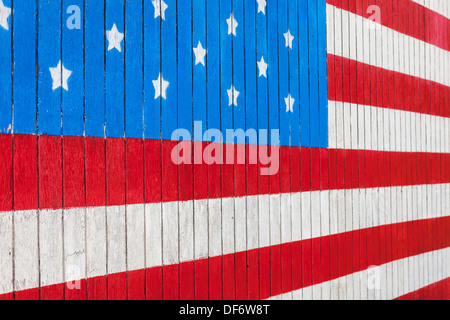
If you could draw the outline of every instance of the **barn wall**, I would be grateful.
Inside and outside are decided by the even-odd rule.
[[[289,299],[450,299],[450,3],[445,0],[132,0],[64,0],[36,1],[0,0],[0,237],[0,299],[64,300],[123,299]],[[226,130],[246,131],[245,141],[230,139]]]

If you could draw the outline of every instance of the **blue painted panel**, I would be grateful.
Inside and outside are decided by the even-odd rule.
[[[245,124],[246,101],[245,72],[245,57],[244,48],[245,28],[243,1],[245,0],[232,0],[233,8],[233,13],[236,20],[239,24],[237,30],[236,37],[232,38],[233,44],[233,82],[236,88],[239,92],[238,101],[238,105],[232,108],[233,114],[234,130],[241,129],[245,131],[246,122]]]
[[[257,13],[256,1],[244,1],[245,11],[245,82],[246,90],[245,94],[246,100],[246,129],[258,130],[258,123],[257,104],[258,100],[257,91],[257,80],[259,72],[257,67],[256,42],[256,11]],[[254,142],[246,141],[249,143],[256,143]]]
[[[279,101],[280,123],[280,144],[283,146],[290,146],[290,120],[291,112],[287,110],[286,99],[290,94],[295,101],[297,97],[290,93],[289,82],[289,57],[290,47],[285,45],[290,43],[286,42],[285,34],[289,32],[293,38],[292,43],[293,47],[298,40],[296,30],[289,30],[288,19],[288,13],[287,0],[278,0],[278,26],[279,30],[278,41],[279,58],[278,62],[279,66]],[[293,108],[297,107],[294,104]]]
[[[233,108],[237,108],[233,103],[233,98],[231,99],[232,104],[230,105],[230,101],[228,92],[232,87],[234,85],[236,92],[240,92],[243,88],[238,88],[233,82],[232,47],[233,33],[229,34],[229,25],[227,19],[231,24],[232,5],[231,0],[221,0],[220,3],[220,58],[221,66],[220,70],[221,80],[221,108],[220,112],[221,116],[221,127],[222,133],[225,133],[227,129],[233,129]],[[236,35],[242,31],[242,21],[237,21],[235,17],[235,21],[239,24],[236,30]],[[237,104],[241,103],[241,99],[238,95],[237,100]]]

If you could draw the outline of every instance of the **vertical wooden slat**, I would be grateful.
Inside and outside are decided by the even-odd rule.
[[[298,289],[299,272],[302,270],[299,264],[299,258],[301,253],[298,246],[299,234],[301,230],[300,223],[299,197],[300,187],[300,139],[300,92],[299,88],[300,84],[299,79],[299,24],[303,22],[298,21],[298,5],[297,1],[288,0],[289,28],[294,34],[296,41],[293,46],[292,50],[289,50],[289,91],[294,101],[293,111],[290,115],[290,168],[289,172],[290,188],[290,217],[290,240],[294,243],[290,245],[290,266],[291,270],[290,281],[293,290]],[[295,292],[289,297],[294,299]]]
[[[152,81],[157,79],[158,75],[161,70],[160,64],[161,38],[160,26],[164,21],[161,16],[161,12],[157,13],[151,1],[144,1],[144,135],[145,139],[144,148],[144,154],[145,164],[144,173],[145,189],[146,245],[146,299],[162,299],[163,290],[162,265],[162,237],[161,230],[162,209],[161,202],[162,198],[161,169],[161,142],[160,138],[161,128],[161,98],[155,99],[155,89]]]
[[[245,282],[242,286],[246,286],[246,296],[237,296],[236,299],[246,299],[253,300],[259,297],[259,279],[258,239],[259,235],[258,216],[258,200],[256,195],[258,191],[257,166],[252,155],[257,155],[258,147],[258,141],[249,141],[246,147],[246,153],[245,157],[246,163],[245,182],[246,206],[246,220],[244,224],[246,227],[245,233],[246,245],[246,262],[238,261],[239,264],[245,263],[246,267]],[[258,3],[256,2],[244,2],[245,20],[245,34],[244,38],[245,48],[245,79],[246,97],[245,113],[246,119],[245,128],[248,130],[258,130],[258,124],[257,113],[258,107],[257,85],[259,77],[264,77],[264,75],[260,75],[258,65],[257,67],[259,53],[257,45],[258,37],[256,31],[258,15],[264,16],[259,7]],[[245,280],[243,279],[238,279],[237,284]],[[258,30],[263,34],[264,30]]]
[[[37,141],[36,136],[30,136],[14,135],[13,140],[13,183],[14,189],[13,196],[14,211],[23,211],[14,213],[14,281],[15,299],[39,299],[39,258],[38,235],[37,196]],[[13,88],[14,110],[13,109],[14,124],[13,133],[32,134],[37,134],[36,103],[36,73],[29,70],[36,70],[37,32],[34,37],[29,37],[29,30],[37,30],[37,6],[30,5],[23,2],[16,1],[13,5],[13,18],[12,25],[14,52]]]
[[[222,144],[227,129],[233,129],[233,109],[237,107],[242,101],[242,97],[237,95],[244,88],[237,88],[237,84],[233,82],[233,49],[234,39],[242,35],[243,23],[241,19],[238,20],[239,13],[234,11],[233,5],[234,1],[230,0],[220,1],[220,34],[220,75],[221,81],[220,126],[213,128],[221,130],[222,140]],[[226,162],[226,158],[228,150],[221,145],[220,155],[222,159],[220,167],[221,175],[220,187],[221,201],[220,209],[211,211],[210,213],[218,216],[220,221],[216,232],[220,232],[221,236],[221,248],[217,247],[217,255],[221,258],[217,263],[221,265],[221,271],[217,270],[219,274],[210,277],[217,277],[218,282],[220,278],[221,285],[218,288],[218,297],[221,299],[234,299],[235,290],[234,271],[234,255],[230,255],[234,250],[234,202],[232,198],[234,186],[234,167]]]
[[[193,25],[192,40],[193,47],[198,48],[206,48],[206,56],[204,64],[195,60],[193,67],[193,110],[192,121],[198,121],[201,125],[201,130],[194,129],[193,135],[201,135],[201,137],[193,137],[193,147],[192,160],[194,161],[193,174],[193,189],[195,202],[194,207],[194,296],[195,300],[204,300],[209,298],[209,286],[208,251],[208,205],[207,207],[208,185],[206,182],[208,178],[208,172],[204,165],[203,152],[204,144],[202,139],[207,123],[207,107],[208,105],[206,97],[208,84],[205,86],[207,78],[207,71],[206,66],[210,67],[209,61],[214,58],[209,56],[215,51],[208,49],[206,30],[207,24],[206,20],[207,14],[206,8],[207,4],[206,1],[195,1],[192,3],[193,7],[192,20]]]
[[[66,76],[64,68],[69,70],[62,60],[61,37],[61,1],[45,2],[39,2],[39,20],[38,54],[39,64],[38,95],[38,151],[39,227],[40,276],[41,300],[64,299],[64,288],[62,284],[64,280],[63,239],[62,190],[62,142],[61,137],[62,129],[61,125],[62,93]],[[51,286],[57,282],[61,285]],[[62,74],[58,80],[60,70]]]
[[[194,277],[194,208],[192,199],[194,192],[193,167],[191,163],[178,164],[179,215],[179,225],[180,235],[179,239],[180,275],[180,299],[185,300],[194,300]],[[192,1],[177,1],[177,8],[178,64],[177,74],[180,81],[180,86],[178,86],[178,128],[183,131],[192,132],[193,124],[193,63],[195,57],[193,48],[198,46],[193,40],[192,19]],[[186,156],[185,152],[192,151],[192,144],[189,140],[178,145],[178,149],[184,148],[182,156]],[[188,140],[193,137],[181,137],[178,135],[177,140]]]
[[[84,41],[83,32],[84,26],[83,13],[83,5],[82,1],[72,2],[63,1],[62,24],[62,59],[64,63],[72,72],[68,82],[69,90],[62,90],[62,132],[64,136],[63,141],[63,194],[64,246],[64,266],[65,298],[69,300],[83,300],[87,299],[86,282],[86,262],[85,249],[86,245],[85,232],[85,204],[84,147],[84,139],[80,136],[84,135],[84,78],[83,69],[84,65],[83,48]]]
[[[162,78],[169,83],[166,94],[166,98],[160,97],[162,104],[162,137],[163,141],[162,158],[162,177],[163,217],[162,221],[163,229],[163,265],[168,267],[164,267],[163,282],[163,299],[175,300],[179,299],[179,210],[177,201],[178,199],[178,175],[177,166],[171,162],[171,150],[177,145],[173,142],[164,141],[171,139],[172,135],[178,124],[178,116],[177,106],[178,102],[177,55],[176,27],[177,11],[176,0],[165,1],[168,7],[165,13],[165,20],[161,20],[161,62]]]
[[[246,208],[245,187],[246,183],[245,166],[245,144],[248,142],[238,139],[233,142],[234,173],[233,171],[234,189],[234,247],[234,252],[237,254],[232,255],[234,259],[234,280],[235,294],[230,296],[234,299],[240,300],[247,297],[246,256],[245,252],[246,248],[246,217],[247,213]],[[236,20],[241,22],[241,28],[238,27],[237,37],[233,37],[233,82],[239,92],[238,102],[238,106],[233,108],[233,124],[236,136],[240,130],[246,130],[246,121],[247,91],[245,75],[246,68],[245,57],[245,51],[247,47],[246,38],[247,19],[246,10],[251,9],[247,7],[243,0],[233,0],[233,10]],[[230,142],[230,138],[227,134],[227,146]],[[256,60],[253,64],[255,67]]]
[[[259,248],[258,252],[259,256],[259,278],[255,281],[258,281],[256,288],[258,290],[254,294],[254,299],[267,299],[270,295],[270,259],[268,246],[270,245],[269,230],[270,226],[269,215],[269,191],[268,186],[269,176],[260,174],[264,166],[260,160],[262,155],[266,156],[268,151],[267,144],[268,134],[263,137],[259,134],[258,137],[258,166],[256,167],[258,180],[257,192],[258,196],[258,218]],[[257,83],[257,123],[258,133],[263,129],[267,129],[269,123],[268,90],[268,81],[269,71],[268,69],[265,76],[259,76]],[[261,13],[258,9],[257,16],[256,34],[257,42],[257,58],[260,63],[264,57],[264,62],[269,64],[268,68],[272,68],[269,63],[268,48],[268,18],[269,2]]]
[[[278,141],[272,141],[271,136],[272,130],[278,129],[280,124],[279,89],[279,67],[278,63],[279,41],[283,41],[282,31],[279,28],[278,13],[279,5],[278,1],[268,1],[267,11],[268,59],[268,63],[270,67],[268,70],[268,122],[267,143],[267,155],[274,153],[279,154],[279,148],[272,148],[272,144],[280,145]],[[272,170],[269,170],[269,208],[268,206],[269,214],[270,256],[270,295],[278,298],[281,293],[281,239],[280,220],[281,216],[280,207],[280,197],[279,193],[280,185],[280,179],[279,172],[274,175]]]
[[[104,70],[106,38],[104,22],[105,14],[104,2],[99,3],[90,0],[85,2],[85,27],[84,31],[85,43],[85,77],[84,81],[85,91],[85,149],[86,199],[86,253],[87,299],[92,300],[107,300],[107,271],[106,204],[106,158],[104,134],[105,118],[105,81]],[[99,48],[99,44],[103,44],[103,49]]]
[[[3,111],[0,117],[0,142],[4,151],[2,155],[0,174],[1,185],[0,190],[0,216],[2,228],[0,232],[0,255],[3,259],[0,263],[0,273],[4,275],[0,281],[0,300],[10,300],[14,299],[13,272],[13,209],[12,158],[12,131],[13,127],[12,110],[12,37],[12,2],[6,0],[1,2],[2,8],[7,14],[6,21],[6,25],[0,26],[0,45],[3,49],[0,53],[0,63],[2,71],[0,78],[0,106]]]
[[[280,147],[278,153],[279,159],[277,168],[274,162],[270,173],[274,173],[279,172],[280,189],[281,194],[279,198],[280,202],[280,218],[278,230],[280,235],[279,240],[281,244],[280,249],[280,267],[281,287],[282,299],[291,299],[290,291],[292,290],[291,274],[291,255],[292,253],[290,244],[291,240],[290,211],[290,147],[290,120],[291,114],[290,105],[296,98],[291,95],[289,84],[289,55],[292,48],[286,45],[286,38],[279,36],[278,42],[279,54],[278,64],[279,70],[279,117]],[[294,37],[292,47],[293,49],[298,39],[296,30],[291,30],[289,16],[290,8],[287,0],[282,0],[278,2],[278,27],[279,33],[289,33]],[[272,150],[271,155],[273,155],[276,147],[272,145]],[[288,100],[286,104],[286,97]],[[295,100],[293,107],[295,107]]]
[[[124,16],[124,2],[119,0],[108,0],[106,4],[105,28],[106,32],[106,77],[105,81],[106,99],[106,173],[107,179],[106,183],[107,201],[107,272],[108,300],[127,300],[126,257],[126,210],[124,206],[125,202],[125,150],[124,137],[125,133],[124,122],[124,43],[122,37],[125,31]]]

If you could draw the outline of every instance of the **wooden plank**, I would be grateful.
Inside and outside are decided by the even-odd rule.
[[[69,91],[62,91],[62,134],[73,137],[63,137],[63,184],[64,258],[65,292],[65,300],[85,300],[87,296],[86,285],[85,224],[84,145],[84,140],[80,137],[84,132],[84,100],[83,47],[83,3],[79,1],[73,2],[63,1],[63,19],[65,23],[62,27],[62,59],[67,67],[73,71],[69,83]],[[67,150],[74,151],[69,153]]]
[[[13,112],[12,103],[12,39],[13,35],[10,29],[11,23],[11,1],[4,1],[2,4],[2,11],[6,12],[6,23],[0,27],[0,45],[3,49],[0,53],[0,68],[5,71],[0,75],[0,105],[3,111],[0,117],[0,142],[4,151],[1,162],[0,177],[1,184],[0,191],[0,199],[2,199],[0,207],[0,216],[2,228],[0,232],[0,255],[3,259],[0,263],[0,273],[4,275],[0,281],[0,299],[5,300],[14,300],[13,270],[13,227],[12,198],[13,194],[12,173],[12,162],[13,158],[12,151],[12,138],[11,134],[13,129],[12,112]]]
[[[86,254],[87,298],[91,300],[107,300],[107,272],[106,203],[106,159],[104,134],[105,126],[105,97],[104,88],[105,84],[104,69],[104,54],[106,50],[105,44],[104,3],[99,4],[91,0],[87,0],[85,4],[85,27],[84,31],[85,59],[85,74],[84,78],[85,90],[85,167],[86,177]],[[99,50],[98,43],[104,43],[104,50]]]
[[[195,288],[194,281],[194,209],[193,202],[188,200],[193,199],[194,188],[193,181],[193,167],[191,163],[185,163],[178,166],[179,213],[179,228],[180,232],[179,241],[179,258],[183,262],[180,266],[180,299],[185,300],[193,300]],[[178,86],[178,128],[192,133],[193,123],[193,63],[194,53],[193,48],[198,46],[193,42],[192,23],[192,1],[177,1],[177,8],[178,66],[178,78],[182,80],[182,85]],[[178,146],[179,149],[184,146],[192,152],[192,145],[188,140],[187,143]],[[181,137],[178,135],[177,140],[186,139],[190,137]]]
[[[144,8],[144,121],[144,135],[145,139],[144,148],[144,173],[145,189],[146,245],[146,299],[162,299],[163,284],[162,283],[162,264],[161,205],[162,196],[161,189],[161,183],[154,183],[161,180],[161,145],[160,141],[161,129],[161,99],[155,99],[155,89],[152,81],[156,79],[161,69],[160,61],[161,43],[160,25],[162,22],[161,11],[155,11],[154,5],[149,1],[144,1]]]
[[[39,242],[41,299],[45,300],[64,299],[64,283],[63,240],[62,193],[62,139],[56,136],[62,133],[61,121],[62,99],[62,90],[69,89],[65,84],[68,74],[64,71],[65,66],[61,56],[61,34],[62,30],[61,23],[61,0],[49,3],[39,3],[39,13],[38,54],[39,63],[38,108],[38,134],[53,135],[46,137],[38,136],[39,210]],[[58,282],[59,286],[50,286]],[[58,183],[51,183],[51,181],[58,181]],[[49,209],[59,209],[54,211]]]
[[[208,195],[207,190],[208,184],[204,182],[208,180],[208,171],[201,165],[203,162],[203,151],[204,143],[194,136],[193,143],[193,185],[194,199],[199,199],[198,205],[194,205],[194,270],[194,298],[197,300],[204,300],[209,298],[209,292],[208,247],[208,204],[206,199]],[[202,129],[197,133],[203,137],[207,122],[207,102],[206,98],[207,92],[207,86],[205,86],[207,75],[206,65],[210,66],[210,54],[215,51],[211,51],[207,48],[206,35],[206,1],[194,1],[192,18],[193,26],[192,41],[193,47],[206,50],[206,57],[204,62],[195,60],[193,67],[193,109],[192,120],[201,123]]]
[[[105,29],[106,33],[105,43],[106,47],[106,68],[105,72],[106,102],[105,125],[106,135],[106,163],[107,221],[107,269],[108,275],[107,280],[108,300],[127,300],[126,257],[126,209],[123,205],[125,201],[125,144],[123,139],[125,135],[124,106],[124,45],[123,40],[125,27],[123,1],[113,0],[106,3]]]
[[[270,259],[268,246],[270,245],[269,230],[270,226],[269,217],[269,203],[268,176],[260,175],[262,164],[258,159],[257,173],[258,177],[258,184],[257,188],[258,194],[258,222],[259,244],[259,277],[257,286],[255,286],[256,291],[253,297],[256,299],[267,299],[270,295]],[[269,124],[268,99],[268,76],[272,67],[270,63],[265,76],[258,76],[257,87],[257,116],[258,132],[262,129],[267,129]],[[257,51],[257,58],[259,62],[269,63],[268,50],[268,7],[266,6],[260,11],[258,7],[256,27],[258,31],[256,35]],[[268,135],[263,138],[260,134],[258,137],[258,156],[267,155]]]
[[[163,298],[171,300],[179,299],[179,269],[178,265],[179,261],[179,212],[177,200],[178,200],[178,171],[176,165],[172,163],[170,159],[172,149],[176,144],[172,142],[168,143],[163,142],[162,157],[163,161],[162,174],[163,220],[162,218],[163,232],[163,265],[168,267],[164,269],[163,280]],[[178,94],[176,60],[177,45],[176,40],[176,1],[165,1],[168,7],[165,13],[165,20],[161,22],[161,62],[162,78],[169,83],[166,93],[166,97],[160,97],[162,106],[162,139],[167,140],[171,139],[172,135],[178,124],[178,117],[172,116],[177,113]]]
[[[280,122],[279,92],[278,88],[279,84],[278,78],[279,72],[278,58],[279,50],[279,43],[284,40],[278,29],[278,6],[269,3],[267,7],[268,63],[270,67],[268,71],[268,120],[267,147],[268,145],[267,154],[274,152],[279,153],[279,148],[271,148],[272,144],[280,145],[278,141],[272,141],[270,133],[274,130],[279,129]],[[279,174],[272,175],[272,171],[269,171],[269,215],[270,255],[270,295],[278,298],[281,293],[281,240],[280,219],[281,219],[279,190],[280,186]]]
[[[143,125],[144,121],[143,96],[143,77],[138,75],[143,74],[143,6],[142,1],[125,2],[125,35],[124,44],[125,66],[125,118],[126,152],[125,156],[126,168],[126,202],[127,206],[126,217],[126,225],[128,296],[128,300],[145,300],[145,230],[144,189],[144,145],[143,138],[144,134]]]

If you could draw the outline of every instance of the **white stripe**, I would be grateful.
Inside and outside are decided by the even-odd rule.
[[[329,121],[329,147],[341,149],[389,151],[394,152],[435,152],[450,153],[450,146],[444,143],[444,137],[439,133],[450,125],[450,118],[439,117],[407,111],[346,103],[333,101],[329,101],[328,107]],[[366,127],[366,120],[361,117],[353,119],[352,115],[357,112],[362,112],[371,115],[372,123],[372,128],[377,128],[383,135],[372,141],[378,145],[370,147],[363,139],[359,140],[358,144],[353,143],[354,139],[349,135],[343,135],[343,141],[339,142],[335,128],[350,127],[348,124],[352,123],[351,127],[360,129]],[[398,128],[399,124],[393,121],[387,122],[386,119],[405,119],[405,127],[397,145],[391,144],[388,138],[390,134],[394,134]],[[433,128],[440,134],[436,137],[435,130],[427,132],[421,132],[421,138],[417,139],[417,128],[422,128],[427,126]],[[435,141],[435,144],[417,143],[418,140],[423,141]],[[343,117],[334,117],[335,114],[343,114]],[[440,151],[436,147],[436,143],[441,146]],[[376,137],[372,133],[372,138]],[[402,130],[404,126],[400,126]]]
[[[420,289],[420,287],[416,287],[408,289],[402,287],[403,278],[394,273],[392,279],[393,285],[402,289],[394,295],[388,295],[386,286],[383,286],[381,279],[387,276],[387,273],[394,269],[394,266],[398,263],[406,265],[417,261],[417,264],[424,264],[437,265],[438,261],[436,257],[439,253],[448,262],[450,258],[450,248],[443,249],[407,258],[400,260],[387,263],[377,267],[365,270],[336,279],[320,284],[312,286],[313,287],[321,285],[332,286],[342,281],[345,279],[351,278],[363,284],[361,287],[371,293],[369,296],[375,297],[380,296],[386,296],[386,298],[391,300],[405,295]],[[450,273],[448,268],[446,272],[436,276],[423,283],[422,288],[432,284],[446,279],[450,277]],[[294,291],[294,296],[299,295],[306,290],[312,290],[309,288],[304,288]],[[406,278],[413,276],[407,268],[405,271]]]
[[[425,7],[442,15],[448,19],[450,19],[450,14],[446,9],[446,8],[442,6],[440,2],[436,0],[411,0]],[[448,0],[444,0],[446,1]]]
[[[128,252],[128,271],[161,266],[205,257],[209,238],[209,257],[222,255],[222,232],[217,232],[221,227],[221,199],[187,201],[182,203],[174,202],[163,204],[165,217],[161,226],[161,204],[145,204],[146,265],[143,267],[143,229],[137,222],[142,220],[144,205],[127,205],[128,223],[128,247],[125,251],[125,206],[86,208],[86,232],[83,232],[84,208],[65,211],[64,221],[66,265],[77,266],[82,273],[84,269],[83,246],[86,233],[86,242],[87,278],[106,275],[106,229],[105,210],[108,210],[108,274],[126,271],[126,252]],[[249,196],[234,200],[255,204],[259,200],[259,245],[255,234],[250,233],[248,250],[324,236],[366,228],[375,227],[388,223],[399,223],[407,221],[448,216],[450,184],[441,185],[379,188],[377,194],[374,189],[333,190],[274,195]],[[15,242],[15,275],[16,291],[38,287],[37,252],[37,218],[36,211],[14,212]],[[61,224],[61,210],[48,210],[40,218],[46,226],[40,229],[41,249],[40,261],[41,265],[41,279],[45,279],[45,285],[63,283],[62,271],[63,259],[62,252],[54,241],[44,244],[44,239],[60,239]],[[195,228],[201,236],[196,239],[196,255],[192,254],[192,242],[183,249],[185,245],[178,241],[178,229],[168,221],[178,213],[178,204],[187,211],[197,208]],[[188,221],[192,221],[192,215],[187,220],[181,236],[187,243],[193,239],[192,228]],[[422,198],[417,201],[421,209],[416,209],[413,200],[414,196],[424,194],[434,211],[421,204]],[[371,207],[376,201],[377,196],[384,199],[390,193],[392,206],[385,203],[381,208]],[[287,206],[289,201],[292,212],[292,220],[286,210],[280,215],[280,205]],[[346,216],[340,213],[341,222],[336,221],[338,212],[342,212],[347,204],[350,214]],[[202,211],[209,200],[209,222]],[[446,203],[438,206],[443,200],[439,189],[446,190]],[[225,253],[245,251],[245,249],[230,247]],[[247,216],[252,221],[257,221],[258,216],[255,209],[252,214]],[[245,211],[236,211],[237,221],[245,216]],[[161,232],[163,232],[165,244],[162,251]],[[271,198],[273,212],[269,212],[269,198]],[[346,219],[352,219],[353,223],[346,225]],[[253,226],[257,228],[256,224],[250,224],[247,231]],[[5,212],[0,215],[5,216],[11,213]],[[75,280],[72,276],[65,280]],[[4,289],[0,293],[11,292]],[[382,217],[380,211],[385,212]],[[433,214],[428,215],[426,210]],[[180,247],[180,260],[178,253]]]
[[[398,46],[400,63],[394,66],[390,65],[389,60],[384,61],[376,58],[381,54],[382,50],[388,50],[387,48],[383,48],[382,44],[383,34],[390,30],[386,27],[345,10],[334,8],[335,12],[334,19],[334,25],[335,45],[327,49],[329,53],[351,59],[356,57],[358,62],[409,75],[440,83],[449,86],[450,84],[447,78],[442,74],[437,75],[435,72],[427,72],[425,76],[418,70],[405,70],[405,63],[409,63],[410,50],[410,46]],[[342,34],[349,34],[349,24],[344,21],[348,21],[352,24],[362,24],[363,32],[369,34],[369,46],[364,47],[364,54],[364,58],[352,55],[348,50],[343,50],[339,35]],[[429,58],[422,61],[426,70],[430,70],[443,67],[438,58],[442,53],[444,61],[450,59],[450,52],[447,51],[430,44],[409,36],[398,32],[391,30],[397,42],[405,44],[409,41],[413,43],[412,47],[422,43]],[[327,20],[327,32],[328,36],[332,36],[333,21],[328,15]],[[361,48],[365,44],[358,42],[362,40],[357,38],[356,48]],[[366,53],[366,49],[370,50],[370,54]],[[333,5],[327,4],[327,7]]]

